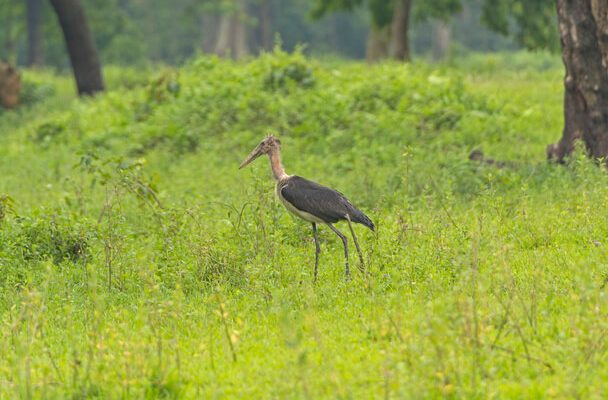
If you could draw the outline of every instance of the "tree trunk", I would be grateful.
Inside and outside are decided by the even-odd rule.
[[[602,54],[602,58],[604,67],[608,69],[608,3],[604,1],[596,0],[591,0],[592,12],[597,25],[600,49]]]
[[[608,6],[604,0],[556,0],[563,62],[566,70],[564,81],[565,90],[564,99],[564,126],[561,140],[556,144],[552,144],[547,147],[548,158],[560,161],[573,150],[575,140],[582,138],[584,142],[589,156],[596,158],[608,158]]]
[[[222,14],[220,21],[214,53],[221,57],[225,57],[230,55],[231,49],[230,42],[231,44],[232,28],[232,15],[226,14]]]
[[[201,17],[201,30],[202,34],[201,41],[201,49],[206,53],[210,53],[214,52],[215,48],[215,44],[217,41],[217,36],[219,28],[218,22],[221,18],[218,14],[209,12],[204,12]]]
[[[214,53],[222,57],[231,56],[235,58],[243,58],[249,54],[249,49],[247,41],[247,28],[245,24],[245,16],[246,16],[244,4],[243,0],[236,0],[235,9],[230,13],[223,14],[221,18]]]
[[[389,27],[379,28],[372,26],[369,32],[366,50],[366,58],[369,63],[373,63],[379,61],[388,57],[390,38],[390,31]]]
[[[412,0],[396,0],[391,30],[393,38],[392,42],[394,47],[393,54],[395,59],[409,62],[410,58],[409,38],[408,36],[410,15]]]
[[[246,21],[245,22],[246,12],[244,2],[241,0],[237,0],[237,4],[238,8],[236,13],[233,16],[233,42],[232,44],[234,57],[237,59],[243,58],[249,55],[249,48],[248,43]]]
[[[101,68],[96,46],[88,26],[84,10],[79,0],[50,0],[54,8],[63,32],[78,90],[79,95],[91,95],[95,93],[104,90],[104,85]]]
[[[262,0],[259,9],[259,15],[261,35],[261,45],[262,49],[267,51],[271,51],[273,47],[273,37],[272,16],[270,0]]]
[[[41,66],[43,63],[42,36],[41,21],[41,9],[42,5],[41,0],[27,0],[26,6],[27,10],[26,17],[27,24],[28,42],[27,64],[30,66]]]
[[[432,22],[432,56],[434,60],[440,60],[446,58],[448,54],[450,48],[451,40],[451,30],[449,24],[445,21],[437,20]]]

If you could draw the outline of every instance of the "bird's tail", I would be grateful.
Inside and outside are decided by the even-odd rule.
[[[373,231],[375,230],[375,226],[372,220],[366,215],[362,212],[356,209],[354,209],[351,213],[351,221],[359,223],[367,227],[371,230]]]

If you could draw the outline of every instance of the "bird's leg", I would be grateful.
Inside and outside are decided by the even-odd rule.
[[[316,282],[317,278],[318,266],[320,251],[320,247],[317,230],[316,223],[313,222],[312,225],[316,248],[315,260],[314,277],[314,282]]]
[[[355,245],[357,251],[360,259],[361,264],[360,269],[363,274],[365,271],[365,265],[362,253],[359,246],[355,233],[355,232],[352,226],[351,220],[349,215],[347,213],[346,218],[349,226]]]
[[[348,278],[350,275],[349,265],[348,252],[348,242],[346,236],[341,233],[338,229],[334,227],[331,223],[327,223],[327,224],[341,239],[343,243],[346,262],[345,261],[346,275]]]

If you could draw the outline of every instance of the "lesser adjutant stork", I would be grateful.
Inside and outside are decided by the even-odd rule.
[[[316,247],[314,277],[316,281],[320,252],[320,248],[317,230],[317,224],[325,224],[337,234],[343,242],[346,261],[346,275],[350,276],[349,264],[348,241],[345,235],[332,224],[343,220],[347,221],[361,262],[361,271],[365,271],[364,260],[351,222],[361,223],[373,231],[374,223],[362,212],[353,206],[347,198],[339,192],[296,175],[287,175],[281,163],[280,146],[280,141],[271,135],[260,142],[241,164],[239,168],[244,167],[265,153],[269,157],[273,175],[276,181],[276,191],[277,195],[288,211],[311,223]]]

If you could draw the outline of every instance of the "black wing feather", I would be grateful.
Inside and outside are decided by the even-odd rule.
[[[298,176],[291,176],[280,188],[281,194],[286,200],[299,210],[304,211],[317,217],[328,223],[334,223],[346,219],[346,215],[349,215],[352,221],[364,224],[373,230],[375,226],[370,219],[364,214],[353,206],[346,197],[339,192],[335,190]]]

